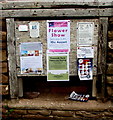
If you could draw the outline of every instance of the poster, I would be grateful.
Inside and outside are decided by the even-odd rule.
[[[51,50],[52,52],[56,51],[54,52],[61,52],[65,51],[63,52],[67,51],[66,52],[70,50],[70,20],[47,20],[47,38],[48,50]]]
[[[94,22],[78,22],[77,25],[77,43],[80,47],[80,45],[83,46],[88,46],[93,44],[94,30]]]
[[[35,38],[39,37],[39,22],[36,22],[34,21],[29,23],[30,32],[30,36],[31,38]]]
[[[77,47],[77,58],[94,58],[94,47]]]
[[[41,74],[43,72],[42,57],[42,44],[37,42],[28,42],[26,43],[21,43],[20,46],[20,62],[21,70],[21,74]]]
[[[85,58],[87,59],[83,58],[79,58],[78,61],[78,75],[80,80],[92,80],[93,78],[92,65],[92,59],[90,58]]]
[[[49,53],[47,55],[47,81],[69,81],[69,53],[65,54],[57,54],[53,53],[55,54]]]

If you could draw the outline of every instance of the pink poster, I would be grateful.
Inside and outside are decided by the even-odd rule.
[[[48,50],[50,50],[54,52],[60,52],[69,51],[70,49],[70,20],[48,20],[47,23],[47,38]]]

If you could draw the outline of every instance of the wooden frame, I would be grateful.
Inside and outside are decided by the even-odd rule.
[[[19,89],[17,76],[16,65],[16,55],[15,51],[16,53],[15,42],[14,27],[14,18],[8,18],[6,19],[7,25],[7,43],[8,49],[7,47],[8,53],[8,60],[9,74],[10,91],[10,95],[12,99],[13,98],[18,97]]]
[[[107,43],[107,34],[108,18],[109,16],[113,16],[113,9],[111,8],[100,8],[102,9],[96,8],[89,8],[86,9],[84,8],[59,9],[43,9],[39,8],[41,9],[29,9],[15,10],[17,9],[9,10],[3,10],[2,13],[2,17],[6,17],[7,27],[7,36],[8,54],[9,72],[10,90],[10,94],[11,98],[15,98],[21,96],[23,96],[22,89],[20,92],[19,90],[22,86],[22,80],[21,78],[20,83],[18,82],[16,68],[16,58],[15,48],[14,29],[14,18],[23,17],[62,17],[72,17],[76,18],[81,17],[79,18],[90,17],[90,18],[93,17],[99,18],[100,22],[99,24],[100,26],[99,31],[100,37],[99,37],[98,56],[98,75],[100,79],[100,80],[96,81],[96,77],[93,82],[93,87],[92,94],[93,96],[97,96],[96,93],[96,84],[99,82],[97,81],[101,82],[101,89],[100,96],[98,93],[98,97],[104,98],[105,96],[105,90],[106,72],[106,67]],[[10,18],[7,18],[8,17]]]
[[[103,99],[104,99],[105,95],[105,91],[106,93],[105,89],[106,77],[106,72],[107,64],[106,60],[107,54],[107,37],[108,23],[108,18],[106,17],[100,17],[99,20],[100,24],[99,22],[100,29],[99,27],[99,36],[100,34],[99,38],[98,51],[98,73],[97,71],[98,75],[98,79],[97,84],[101,84],[96,86],[100,87],[98,88],[101,90],[97,93],[100,93],[97,95]]]

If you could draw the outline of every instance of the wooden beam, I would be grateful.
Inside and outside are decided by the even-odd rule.
[[[113,15],[112,8],[101,9],[95,8],[96,9],[92,8],[88,8],[86,9],[80,8],[82,9],[78,8],[74,8],[70,9],[24,9],[18,10],[20,9],[12,10],[3,10],[2,13],[2,17],[91,17],[106,16],[111,16]]]
[[[111,2],[97,2],[99,1],[95,2],[78,2],[80,1],[76,2],[54,2],[56,1],[52,2],[48,1],[50,2],[38,2],[40,1],[36,2],[20,2],[22,1],[18,2],[19,1],[15,2],[11,1],[13,2],[9,2],[1,3],[2,7],[1,5],[1,9],[10,9],[25,8],[50,8],[57,7],[57,8],[62,6],[62,8],[68,6],[69,9],[69,5],[71,7],[76,7],[77,6],[82,8],[83,7],[111,7],[112,6]]]
[[[11,98],[15,98],[18,97],[19,92],[18,87],[17,73],[16,68],[16,55],[15,51],[16,53],[15,43],[15,39],[14,32],[15,34],[14,29],[15,28],[14,25],[15,25],[14,22],[14,18],[8,18],[6,19],[7,27],[7,39],[8,53],[8,60],[9,72],[9,76],[10,90],[10,94]]]
[[[98,78],[97,83],[98,85],[96,86],[101,87],[97,89],[100,89],[100,93],[98,93],[98,97],[104,99],[105,97],[106,89],[105,85],[106,81],[106,69],[107,65],[106,61],[107,53],[107,38],[108,24],[108,18],[106,17],[100,17],[99,20],[100,24],[99,22],[99,34],[98,49],[98,70],[97,74],[98,72]]]

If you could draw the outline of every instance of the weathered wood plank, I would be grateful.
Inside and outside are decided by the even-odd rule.
[[[66,17],[64,16],[68,17],[67,16],[73,17],[88,16],[98,16],[98,9],[24,9],[22,10],[3,10],[2,12],[2,16],[5,17],[38,17],[36,16],[41,17],[51,17],[49,16],[53,17],[57,17],[55,16],[61,17],[59,16]]]
[[[91,17],[100,16],[111,16],[113,15],[112,10],[111,8],[106,8],[106,11],[103,10],[105,9],[101,9],[99,10],[98,8],[94,9],[90,8],[84,9],[75,8],[77,9],[30,9],[14,10],[3,10],[2,12],[2,16],[5,17],[38,17],[36,16],[41,17],[57,17],[55,16],[60,17],[60,16],[64,17],[68,17],[66,16],[71,17],[88,17],[93,16]]]
[[[7,84],[8,82],[8,76],[4,75],[5,74],[0,74],[0,83],[4,83]]]
[[[32,9],[16,10],[3,10],[2,13],[3,11],[2,16],[5,17],[38,17],[36,16],[41,17],[51,17],[49,16],[53,17],[60,16],[65,17],[69,16],[70,17],[88,17],[103,16],[112,16],[113,14],[112,9],[110,8],[106,8],[106,12],[105,9],[97,9],[99,8],[94,9],[90,8],[84,9],[75,8],[77,9]]]
[[[0,61],[3,61],[7,60],[6,51],[7,50],[0,50]]]
[[[107,16],[113,16],[113,9],[112,8],[108,9],[110,8],[102,8],[104,9],[99,9],[99,16],[104,16],[102,17]]]
[[[96,84],[97,76],[95,76],[93,77],[92,88],[92,96],[95,97],[97,96],[97,91]]]
[[[106,74],[106,69],[107,63],[106,65],[107,50],[107,37],[108,23],[108,18],[106,17],[100,17],[99,22],[100,22],[99,25],[100,26],[99,31],[99,41],[98,45],[99,43],[98,48],[98,83],[102,83],[100,85],[100,92],[99,96],[100,98],[104,98],[105,96],[105,91],[106,93],[105,88]]]
[[[2,9],[8,9],[23,8],[43,8],[41,7],[46,8],[61,7],[62,5],[62,8],[67,6],[67,4],[69,9],[69,6],[73,7],[77,6],[82,8],[83,6],[90,7],[94,7],[107,6],[105,7],[110,6],[108,7],[112,6],[111,2],[54,2],[56,1],[52,2],[48,1],[50,2],[41,2],[37,1],[39,2],[23,2],[25,3],[21,2],[13,2],[7,3],[9,2],[5,3],[2,3]]]
[[[9,86],[7,85],[0,85],[0,95],[8,95],[9,93]]]
[[[7,25],[7,39],[8,53],[8,60],[9,72],[9,76],[10,90],[10,94],[11,98],[14,98],[18,97],[18,90],[19,92],[18,87],[17,72],[16,69],[16,55],[15,51],[16,53],[15,43],[14,28],[14,24],[15,26],[14,22],[14,18],[10,18],[9,20],[8,18],[6,19]]]
[[[23,79],[22,78],[18,78],[19,86],[19,97],[23,97]]]

